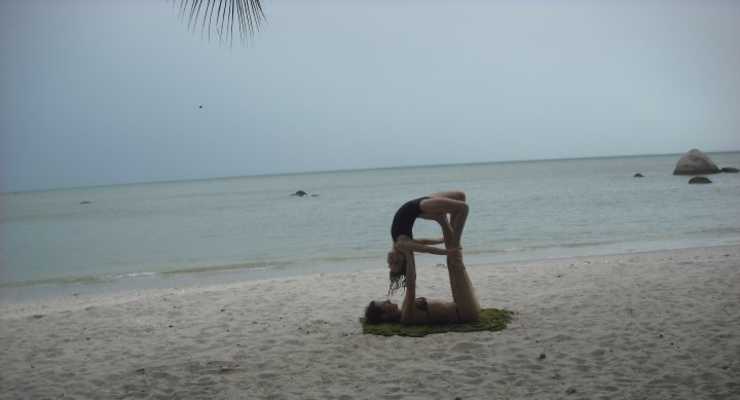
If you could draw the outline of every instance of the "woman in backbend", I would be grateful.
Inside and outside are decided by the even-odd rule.
[[[468,207],[465,193],[460,191],[450,191],[437,193],[411,200],[405,203],[399,208],[394,216],[391,228],[391,235],[393,242],[393,246],[387,257],[388,264],[390,269],[391,286],[389,292],[391,293],[400,288],[405,286],[405,272],[407,264],[414,262],[413,252],[421,252],[442,255],[448,255],[450,251],[460,247],[462,233],[468,213]],[[417,218],[435,220],[440,224],[443,230],[449,228],[453,233],[450,238],[438,239],[414,239],[412,229]],[[451,241],[447,245],[447,249],[438,248],[430,245],[441,244],[447,240]],[[448,213],[450,217],[449,222],[447,217]]]
[[[366,311],[366,320],[371,323],[394,320],[407,323],[476,321],[479,315],[479,306],[462,260],[461,237],[468,211],[465,194],[461,192],[443,192],[412,200],[404,204],[396,213],[391,229],[391,233],[394,243],[392,251],[388,253],[391,285],[389,291],[391,293],[401,287],[407,288],[401,310],[394,304],[389,301],[381,302],[371,302]],[[423,298],[415,299],[415,284],[416,280],[414,251],[443,255],[447,255],[447,263],[454,302],[450,303],[427,300]],[[440,240],[413,239],[412,228],[416,217],[435,220],[441,225],[444,238]],[[429,245],[445,243],[446,249],[435,248]],[[449,222],[446,214],[450,215]]]

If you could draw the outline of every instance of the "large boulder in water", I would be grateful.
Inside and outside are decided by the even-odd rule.
[[[675,175],[690,175],[711,174],[720,172],[720,170],[714,162],[709,157],[709,156],[697,149],[693,149],[681,157],[677,163],[673,173]]]

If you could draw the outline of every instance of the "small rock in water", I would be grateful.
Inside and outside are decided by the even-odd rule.
[[[32,318],[37,319],[43,318],[45,316],[42,314],[36,314],[32,316]]]
[[[566,394],[573,394],[577,392],[577,390],[573,387],[571,387],[566,390]]]
[[[540,360],[544,360],[546,358],[546,354],[545,353],[541,353],[538,358]]]
[[[635,178],[640,178],[644,177],[641,173],[637,173],[632,176]]]
[[[705,177],[701,176],[697,176],[690,179],[688,183],[691,184],[709,184],[713,182],[709,179]]]
[[[84,200],[86,201],[82,201],[78,204],[84,205],[93,203],[90,201]]]
[[[725,167],[721,168],[721,171],[725,173],[737,173],[739,172],[738,168],[730,167]]]

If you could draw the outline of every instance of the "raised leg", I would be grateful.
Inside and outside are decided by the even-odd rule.
[[[463,216],[461,212],[455,213],[448,213],[450,216],[450,222],[455,232],[459,232],[457,240],[459,244],[461,242],[462,232],[467,216],[467,209]],[[429,197],[436,198],[445,198],[462,202],[466,202],[466,194],[462,191],[444,191],[430,194]]]
[[[460,191],[447,191],[443,192],[438,192],[430,194],[429,197],[437,197],[448,198],[454,200],[465,202],[466,202],[466,195],[464,192]]]
[[[475,321],[479,320],[480,307],[471,281],[464,266],[463,257],[461,252],[457,252],[447,256],[447,264],[453,300],[457,307],[460,320],[464,322]],[[445,240],[445,246],[448,248],[458,247],[457,237],[447,223],[447,228],[443,227],[443,231]]]
[[[457,307],[459,317],[462,322],[479,321],[480,307],[471,281],[467,273],[462,257],[460,252],[455,255],[447,255],[447,264],[452,294],[453,299]]]

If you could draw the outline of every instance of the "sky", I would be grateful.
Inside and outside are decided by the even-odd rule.
[[[10,0],[0,2],[0,192],[141,182],[376,167],[639,154],[681,153],[695,147],[707,151],[740,151],[740,1],[650,1],[456,1],[262,0],[267,21],[248,43],[229,46],[190,30],[171,0]]]

